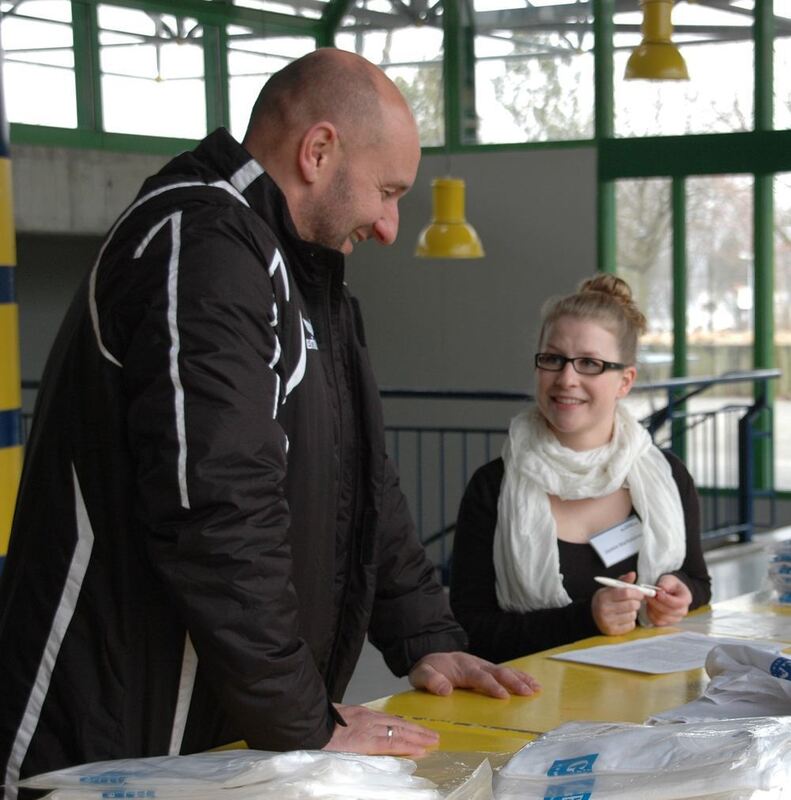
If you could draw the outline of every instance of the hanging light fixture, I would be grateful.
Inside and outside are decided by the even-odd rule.
[[[672,32],[671,12],[673,4],[672,0],[640,0],[643,11],[643,19],[641,27],[643,38],[641,43],[632,53],[627,63],[625,74],[625,79],[672,80],[688,80],[689,76],[686,64],[680,52],[671,40]]]
[[[432,180],[432,196],[433,204],[432,221],[420,233],[414,255],[421,257],[454,259],[479,258],[484,257],[484,251],[478,234],[465,218],[465,183],[463,179],[447,177]]]

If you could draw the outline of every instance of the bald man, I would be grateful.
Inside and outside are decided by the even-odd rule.
[[[401,94],[379,69],[353,54],[329,49],[313,52],[272,77],[260,94],[242,147],[220,129],[151,178],[115,224],[69,310],[44,372],[0,594],[0,779],[10,800],[21,777],[86,761],[200,751],[240,739],[259,749],[329,748],[368,753],[419,754],[436,743],[436,734],[405,721],[340,703],[367,633],[394,672],[439,695],[464,686],[497,697],[534,692],[533,679],[462,653],[467,644],[418,541],[391,464],[386,457],[378,391],[369,366],[359,311],[343,284],[344,256],[367,238],[390,245],[398,232],[398,202],[414,182],[420,154],[416,124]]]

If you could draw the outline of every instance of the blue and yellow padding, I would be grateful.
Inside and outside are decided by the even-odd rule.
[[[5,562],[22,463],[21,387],[18,330],[18,311],[15,288],[15,274],[16,254],[13,215],[11,167],[8,150],[8,133],[2,97],[2,81],[0,80],[0,363],[0,573]]]

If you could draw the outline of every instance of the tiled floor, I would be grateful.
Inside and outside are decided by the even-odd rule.
[[[791,528],[785,528],[770,534],[761,534],[754,543],[721,548],[707,554],[707,561],[713,584],[713,603],[762,588],[766,580],[768,557],[765,548],[770,541],[791,537]],[[396,678],[390,673],[378,651],[366,642],[358,665],[344,699],[345,703],[360,703],[410,689],[407,678]]]

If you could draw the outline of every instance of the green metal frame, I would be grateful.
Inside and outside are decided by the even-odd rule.
[[[474,30],[471,23],[472,12],[468,0],[443,4],[443,42],[444,48],[443,73],[445,140],[444,151],[460,152],[465,146],[477,151],[477,119],[475,108]]]
[[[173,15],[193,18],[204,24],[215,25],[237,24],[250,27],[272,35],[308,35],[317,37],[322,29],[322,20],[248,8],[223,2],[206,2],[206,0],[71,0],[90,5],[116,5],[146,11],[151,11]]]
[[[348,9],[352,4],[354,0],[329,0],[326,8],[322,17],[322,22],[319,35],[317,37],[317,47],[333,46],[335,33]]]
[[[674,333],[672,377],[685,377],[687,364],[687,341],[685,335],[678,336],[679,331],[685,332],[686,326],[687,298],[686,218],[686,180],[682,177],[674,177],[671,186],[672,218],[672,313]]]
[[[462,95],[462,47],[460,42],[461,26],[459,3],[454,2],[443,4],[444,47],[443,70],[443,94],[445,118],[445,150],[456,150],[462,142],[462,113],[461,109]]]
[[[97,5],[111,5],[196,19],[203,25],[204,67],[207,130],[230,125],[229,95],[228,44],[227,26],[231,24],[245,26],[262,35],[310,36],[319,44],[330,39],[326,19],[311,19],[204,0],[71,0],[77,110],[77,125],[76,129],[10,123],[10,139],[13,144],[58,146],[170,155],[195,146],[196,140],[126,134],[109,133],[103,130],[97,12]],[[327,11],[329,22],[340,21],[351,0],[329,0]]]
[[[205,24],[203,30],[204,52],[204,77],[206,88],[206,108],[207,130],[211,131],[219,127],[228,127],[230,123],[228,50],[228,36],[224,25]]]
[[[72,8],[75,76],[78,128],[93,131],[102,131],[103,125],[101,103],[101,81],[98,46],[98,28],[96,6],[86,2],[72,2]]]
[[[755,368],[774,367],[774,202],[772,170],[756,168],[754,175],[754,201],[753,205],[754,223],[754,333],[753,360]],[[755,107],[755,130],[762,133],[771,132],[773,124],[774,71],[773,66],[774,16],[772,2],[757,2],[754,15],[755,65],[754,84]],[[773,485],[773,448],[767,438],[756,441],[754,472],[756,486],[762,488]],[[754,397],[765,391],[770,409],[774,404],[774,387],[771,382],[766,388],[755,384]],[[769,420],[765,418],[757,422],[762,430],[771,430]]]
[[[198,141],[187,139],[106,132],[89,129],[49,127],[16,123],[10,123],[11,144],[19,144],[107,150],[119,152],[135,152],[162,155],[172,155],[194,147]]]
[[[740,173],[767,174],[791,169],[791,130],[759,130],[752,132],[719,133],[680,136],[646,137],[631,139],[603,139],[598,142],[599,174],[601,180],[628,178]]]
[[[753,367],[757,369],[774,367],[774,230],[773,174],[791,170],[791,130],[773,130],[773,3],[756,0],[754,18],[755,73],[754,78],[755,115],[753,131],[733,133],[615,139],[611,130],[603,134],[597,124],[597,148],[600,202],[599,207],[599,263],[601,269],[612,270],[607,240],[615,236],[615,210],[601,200],[602,193],[618,179],[664,177],[672,178],[673,246],[673,309],[674,329],[673,376],[683,376],[686,372],[686,279],[685,178],[692,175],[741,173],[752,175],[754,180],[754,328]],[[767,440],[759,440],[756,449],[754,471],[756,488],[773,486],[772,446]],[[612,115],[604,100],[597,110]],[[605,20],[597,20],[598,29],[607,33]],[[601,1],[596,13],[610,14]],[[673,449],[684,447],[680,438]],[[770,386],[770,405],[775,393]],[[597,93],[602,89],[597,82]]]
[[[687,309],[687,290],[686,225],[686,180],[682,177],[673,177],[671,185],[672,220],[672,311],[674,336],[673,341],[673,354],[672,377],[685,377],[687,369],[686,313]],[[674,419],[672,425],[672,449],[682,460],[686,460],[686,437],[682,420]],[[686,404],[680,399],[677,404],[680,410],[684,410]],[[684,392],[678,392],[677,397],[681,396]]]
[[[597,142],[611,139],[614,134],[613,46],[613,24],[614,0],[594,0],[594,30],[595,138]],[[616,269],[616,208],[615,181],[602,175],[602,161],[599,157],[598,164],[597,205],[598,213],[597,238],[597,263],[600,271],[613,273]]]

